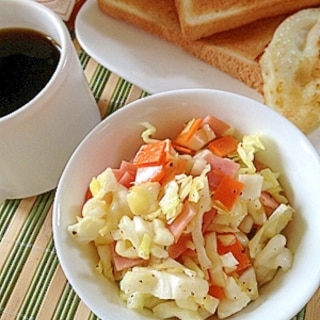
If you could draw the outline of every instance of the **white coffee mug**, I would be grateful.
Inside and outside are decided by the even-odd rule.
[[[36,30],[52,37],[61,46],[61,56],[55,72],[47,84],[35,97],[22,107],[11,113],[0,118],[0,204],[7,198],[22,198],[42,193],[55,188],[66,163],[75,148],[84,137],[101,119],[97,105],[86,80],[83,71],[68,30],[63,22],[58,16],[45,6],[29,0],[0,0],[0,29],[13,28],[23,28]]]

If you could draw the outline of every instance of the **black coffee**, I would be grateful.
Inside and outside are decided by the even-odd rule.
[[[44,87],[50,79],[56,68],[60,57],[60,47],[53,39],[39,32],[27,29],[11,28],[0,30],[0,117],[7,115],[25,104],[37,95]]]

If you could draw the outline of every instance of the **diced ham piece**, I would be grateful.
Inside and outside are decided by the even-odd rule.
[[[234,178],[239,168],[240,168],[240,164],[237,163],[227,158],[223,158],[215,155],[211,152],[208,150],[204,150],[201,154],[204,158],[211,166],[211,170],[217,170],[226,175],[232,178]]]
[[[136,167],[131,163],[127,161],[122,161],[119,169],[113,169],[113,172],[118,182],[124,186],[128,188],[131,186],[135,179],[136,173]]]

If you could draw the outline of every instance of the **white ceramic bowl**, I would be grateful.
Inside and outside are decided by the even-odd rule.
[[[75,216],[79,215],[87,187],[92,177],[104,170],[108,166],[117,167],[122,159],[129,159],[140,145],[141,121],[148,121],[156,126],[158,137],[173,136],[183,122],[192,118],[212,114],[231,124],[242,134],[261,133],[267,151],[261,154],[262,160],[274,169],[282,173],[282,182],[293,207],[298,211],[288,229],[288,245],[294,253],[294,261],[292,269],[286,273],[279,272],[275,278],[261,289],[261,296],[231,319],[252,320],[261,319],[288,320],[301,310],[319,286],[320,272],[320,194],[319,190],[320,176],[319,156],[307,138],[290,123],[272,110],[257,102],[231,93],[212,90],[195,89],[166,92],[141,99],[124,107],[100,123],[82,142],[69,161],[61,178],[57,191],[54,206],[53,227],[56,250],[66,277],[85,304],[98,316],[103,319],[118,320],[128,319],[134,320],[151,318],[128,309],[119,299],[116,286],[93,272],[96,256],[92,247],[79,245],[67,234],[67,226],[75,222]]]

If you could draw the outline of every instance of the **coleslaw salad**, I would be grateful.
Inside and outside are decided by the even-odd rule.
[[[84,244],[94,243],[100,259],[94,268],[108,279],[119,283],[120,295],[129,308],[140,310],[147,307],[159,318],[204,319],[214,314],[223,319],[239,311],[259,296],[259,288],[272,279],[280,267],[285,271],[291,267],[293,255],[286,246],[286,237],[282,232],[293,217],[294,213],[279,182],[279,174],[256,160],[256,154],[265,150],[259,134],[238,138],[230,125],[209,114],[203,118],[195,118],[182,125],[181,132],[175,137],[160,140],[156,138],[156,129],[151,123],[143,123],[142,142],[141,147],[130,161],[123,160],[119,168],[108,168],[91,181],[82,211],[76,222],[68,228],[69,234]]]

